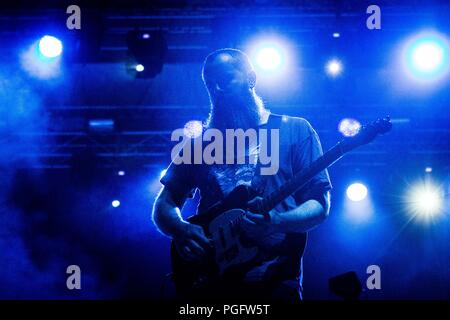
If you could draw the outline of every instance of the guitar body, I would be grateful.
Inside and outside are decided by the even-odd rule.
[[[206,235],[213,240],[214,248],[208,252],[205,259],[200,262],[193,262],[185,261],[179,254],[174,244],[172,242],[171,251],[173,278],[177,292],[183,295],[206,291],[216,286],[219,282],[228,280],[232,281],[243,277],[245,273],[260,262],[271,257],[276,253],[271,251],[286,239],[286,235],[278,233],[269,235],[262,235],[260,239],[249,239],[244,236],[238,226],[240,220],[246,212],[247,202],[254,198],[255,194],[252,189],[246,186],[237,186],[225,199],[213,206],[206,212],[186,219],[191,223],[202,226]]]

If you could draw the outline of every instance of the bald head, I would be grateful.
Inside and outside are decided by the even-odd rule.
[[[247,55],[243,52],[236,49],[227,48],[217,50],[208,55],[204,62],[202,76],[205,84],[210,94],[214,96],[215,94],[226,93],[232,94],[244,89],[251,90],[254,88],[256,80],[256,76],[252,65]]]
[[[227,48],[215,51],[208,55],[204,61],[202,76],[210,97],[211,105],[211,110],[210,115],[207,121],[208,126],[221,129],[228,128],[248,128],[255,127],[259,124],[264,107],[262,101],[257,95],[255,91],[256,76],[251,63],[247,55],[240,50]]]

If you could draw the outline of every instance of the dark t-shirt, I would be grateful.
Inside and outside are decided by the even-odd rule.
[[[213,204],[221,200],[238,185],[247,184],[258,190],[262,196],[267,195],[278,188],[297,173],[306,168],[316,159],[323,154],[319,138],[317,134],[308,121],[302,118],[275,115],[271,114],[267,123],[260,128],[279,128],[279,171],[274,175],[260,175],[259,164],[253,164],[248,161],[244,164],[215,164],[211,165],[201,164],[171,164],[167,170],[165,176],[161,179],[161,183],[172,192],[178,205],[182,206],[187,197],[192,197],[197,189],[200,191],[201,198],[198,209],[199,215]],[[295,248],[290,248],[290,253],[281,255],[256,267],[248,273],[247,281],[271,280],[269,278],[288,280],[295,280],[301,286],[301,261],[304,248]],[[301,189],[281,202],[275,209],[280,212],[285,212],[293,209],[308,200],[315,199],[324,204],[326,192],[331,189],[331,184],[327,170],[323,170]],[[306,234],[289,234],[290,238],[302,237],[306,238]]]

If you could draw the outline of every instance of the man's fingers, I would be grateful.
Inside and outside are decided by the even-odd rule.
[[[195,241],[191,240],[189,242],[189,247],[186,247],[189,249],[195,254],[199,256],[199,257],[204,256],[205,252],[205,250],[198,244]]]
[[[192,252],[192,250],[187,246],[182,246],[184,247],[180,250],[180,254],[184,260],[190,261],[194,261],[198,260],[198,256]]]
[[[260,214],[256,214],[249,212],[247,212],[245,216],[245,218],[246,218],[254,223],[261,223],[265,222],[264,216]]]
[[[184,246],[179,246],[178,245],[177,250],[179,254],[184,260],[191,261],[192,259],[192,254],[189,249],[186,246],[182,245]]]
[[[260,210],[261,200],[263,199],[260,197],[255,197],[247,203],[248,209],[249,210],[251,210],[257,212]]]
[[[246,214],[243,218],[244,223],[252,225],[253,225],[257,224],[252,220],[251,220]]]
[[[201,232],[197,232],[193,234],[193,236],[194,240],[200,244],[204,249],[210,248],[212,245],[212,241],[206,237],[202,230]]]

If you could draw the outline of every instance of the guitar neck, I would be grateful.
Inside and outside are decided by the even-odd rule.
[[[274,191],[262,199],[262,208],[263,212],[268,212],[290,195],[297,191],[305,185],[317,174],[331,165],[342,157],[348,150],[344,150],[343,144],[338,143],[319,158],[314,161],[310,166],[297,174],[278,189]]]

